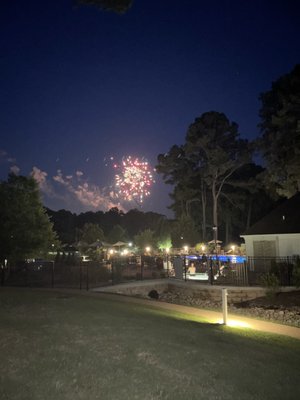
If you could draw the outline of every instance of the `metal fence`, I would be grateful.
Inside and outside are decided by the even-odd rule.
[[[280,286],[293,286],[297,285],[298,275],[300,271],[300,257],[248,257],[247,261],[248,277],[249,285],[258,285],[266,274],[271,274],[277,277]]]
[[[273,283],[278,283],[278,286],[294,286],[299,285],[300,269],[300,257],[244,257],[243,262],[241,259],[219,258],[214,256],[208,258],[203,261],[200,257],[192,259],[186,257],[182,263],[183,267],[182,279],[189,280],[206,282],[213,285],[252,286],[267,286],[268,280],[273,279]]]
[[[236,258],[189,256],[166,257],[139,256],[124,258],[125,257],[113,258],[105,262],[83,262],[71,265],[54,263],[50,261],[41,261],[33,263],[24,263],[1,270],[1,285],[14,286],[76,288],[88,290],[92,288],[139,280],[163,278],[169,277],[186,281],[190,281],[212,285],[235,286],[259,286],[266,285],[268,279],[273,278],[272,283],[277,282],[279,286],[295,286],[300,285],[300,259],[296,257],[252,257]]]
[[[52,261],[41,261],[29,263],[21,263],[1,270],[1,286],[17,286],[40,287],[88,289],[98,287],[112,285],[119,283],[138,280],[163,278],[168,276],[167,271],[164,270],[163,261],[160,257],[140,256],[139,257],[117,258],[113,258],[105,262],[96,262],[90,261],[69,265],[65,263],[55,263]]]

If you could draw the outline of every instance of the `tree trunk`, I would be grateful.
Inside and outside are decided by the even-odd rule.
[[[230,215],[228,211],[228,209],[226,213],[225,226],[225,243],[228,244],[230,240],[229,241],[230,231]]]
[[[217,209],[218,197],[216,189],[216,183],[217,182],[213,181],[212,188],[213,207],[213,226],[216,227],[218,226],[218,216]]]
[[[207,200],[206,195],[206,188],[203,181],[201,183],[201,192],[202,210],[202,232],[203,240],[205,243],[206,239],[206,204]]]
[[[216,188],[216,182],[217,181],[213,180],[212,187],[213,208],[213,238],[214,242],[215,252],[217,255],[217,250],[218,232],[218,217],[217,210],[218,200],[218,196]]]

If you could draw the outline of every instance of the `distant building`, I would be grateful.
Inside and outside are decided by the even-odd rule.
[[[291,198],[287,200],[248,229],[241,237],[245,239],[246,253],[247,256],[262,257],[281,257],[300,256],[300,192],[299,192]]]

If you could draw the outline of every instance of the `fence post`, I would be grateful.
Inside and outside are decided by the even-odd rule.
[[[292,260],[291,261],[289,255],[287,258],[287,286],[291,286],[291,278],[293,267],[293,265],[291,268],[291,264]]]
[[[1,286],[4,286],[5,278],[4,266],[1,266]]]
[[[54,288],[54,261],[52,261],[51,277],[51,288]]]
[[[112,257],[111,262],[111,275],[112,285],[114,285],[114,261]]]
[[[25,285],[26,287],[30,286],[29,281],[29,270],[27,266],[25,266],[26,276],[25,275],[25,280],[26,284]]]
[[[247,260],[244,260],[243,264],[243,268],[244,284],[246,286],[251,286],[249,285],[248,274],[248,265],[246,261]]]
[[[144,266],[144,258],[142,254],[141,257],[141,280],[143,280],[143,276]]]
[[[80,286],[80,290],[82,290],[82,263],[80,259],[80,262],[79,267],[80,265],[79,272]]]
[[[88,292],[89,288],[89,274],[88,261],[86,264],[86,289]]]
[[[213,261],[211,257],[210,260],[210,284],[213,285],[214,276],[213,275]]]

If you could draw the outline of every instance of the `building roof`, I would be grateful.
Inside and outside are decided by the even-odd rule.
[[[264,217],[249,228],[242,236],[252,235],[267,234],[279,234],[296,233],[300,233],[300,191],[292,197],[284,202]]]

